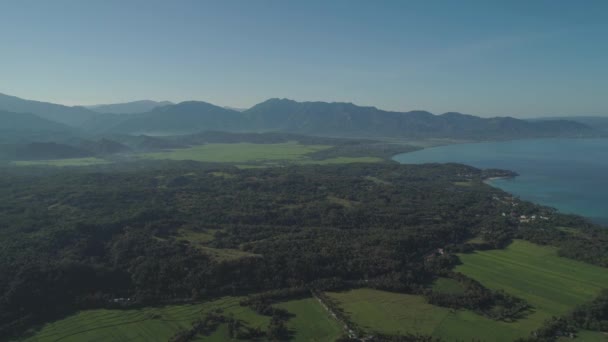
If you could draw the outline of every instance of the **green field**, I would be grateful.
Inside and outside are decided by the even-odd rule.
[[[189,148],[169,150],[160,152],[139,154],[139,158],[154,159],[185,160],[191,160],[207,162],[258,162],[302,159],[304,155],[332,147],[325,145],[304,145],[294,142],[292,143],[264,144],[245,143],[225,144],[210,144],[195,146]]]
[[[357,289],[344,292],[334,292],[326,293],[329,297],[338,302],[340,307],[345,311],[352,321],[367,331],[378,331],[391,334],[408,333],[432,334],[435,329],[449,312],[449,310],[427,304],[424,298],[420,296],[387,292],[371,289]]]
[[[269,317],[258,315],[250,309],[239,305],[240,298],[232,297],[204,303],[188,305],[176,305],[157,308],[148,308],[128,310],[92,310],[84,311],[59,321],[47,324],[26,341],[154,341],[166,341],[178,331],[190,328],[193,321],[202,317],[205,313],[219,308],[224,310],[224,315],[233,314],[235,318],[242,320],[252,327],[259,327],[265,330],[269,322]],[[203,340],[222,341],[227,340],[227,329],[220,328],[211,336]]]
[[[178,331],[191,328],[191,323],[200,318],[206,313],[216,309],[222,309],[225,316],[232,314],[235,318],[244,321],[249,327],[258,327],[265,331],[270,319],[266,316],[258,315],[250,309],[239,305],[240,297],[228,297],[204,303],[185,305],[174,305],[162,307],[122,310],[90,310],[81,312],[61,320],[45,325],[25,341],[150,341],[166,341]],[[295,332],[294,341],[332,341],[341,335],[342,331],[340,325],[334,320],[330,316],[315,299],[310,298],[279,303],[275,305],[287,310],[295,316],[287,322],[287,327]],[[225,341],[229,340],[227,325],[221,324],[216,331],[209,336],[198,336],[196,341]]]
[[[296,300],[278,304],[274,306],[287,310],[296,316],[287,322],[288,329],[295,331],[294,341],[333,341],[337,338],[342,335],[342,329],[338,322],[330,316],[328,312],[313,298]]]
[[[294,142],[287,143],[268,144],[238,143],[209,144],[196,146],[188,148],[168,150],[159,152],[134,154],[133,156],[141,159],[158,160],[190,160],[203,162],[236,163],[238,168],[251,168],[275,166],[280,166],[288,164],[316,164],[320,165],[356,163],[374,163],[384,161],[380,157],[336,157],[320,160],[310,158],[308,154],[333,147],[328,145],[305,145]],[[113,161],[92,157],[86,158],[76,158],[47,160],[13,161],[9,164],[16,166],[54,166],[58,167],[73,166],[87,166],[111,163]]]
[[[495,321],[470,311],[464,310],[452,310],[428,304],[422,296],[394,293],[369,289],[358,289],[339,293],[328,293],[345,311],[352,321],[368,332],[376,331],[388,334],[401,334],[408,333],[430,335],[449,341],[457,340],[468,341],[478,340],[485,341],[512,341],[518,338],[528,336],[528,332],[522,331],[516,323],[508,323],[500,321]]]
[[[12,165],[19,166],[54,166],[58,167],[75,166],[84,166],[106,164],[110,163],[110,161],[103,159],[92,157],[86,158],[73,158],[65,159],[43,160],[21,161],[15,161],[11,162]]]
[[[314,160],[307,157],[307,154],[330,148],[332,146],[324,145],[305,145],[294,142],[289,143],[267,144],[240,143],[232,144],[209,144],[191,147],[184,149],[177,149],[160,152],[139,154],[138,157],[146,159],[167,160],[191,160],[205,162],[236,163],[261,163],[268,166],[280,165],[284,163],[319,164],[328,164],[362,162],[378,162],[383,159],[372,157],[340,157],[321,160]]]
[[[464,294],[464,287],[457,281],[453,279],[447,278],[439,278],[433,283],[432,290],[436,292],[452,294]]]
[[[472,254],[459,255],[463,264],[457,267],[456,271],[461,272],[481,282],[484,286],[494,289],[500,289],[526,300],[534,307],[534,311],[530,316],[515,323],[523,331],[528,332],[536,328],[545,320],[553,316],[561,316],[577,305],[593,300],[603,288],[608,287],[608,269],[595,266],[565,258],[558,257],[556,248],[543,247],[527,242],[517,240],[503,250],[480,251]]]
[[[431,305],[420,296],[386,292],[368,289],[360,289],[339,293],[329,293],[330,297],[334,298],[356,324],[367,330],[394,334],[407,332],[426,334],[450,340],[457,338],[464,340],[478,339],[497,341],[511,341],[520,337],[526,337],[549,317],[562,315],[578,305],[593,300],[603,287],[608,287],[608,269],[598,267],[572,260],[558,257],[554,248],[541,246],[522,241],[516,241],[504,250],[483,251],[459,256],[463,263],[456,270],[476,279],[489,288],[500,289],[527,300],[534,308],[529,316],[512,323],[491,320],[473,312],[462,310],[451,310]],[[458,284],[440,278],[434,285],[435,289],[443,291],[455,291]],[[603,334],[591,332],[582,332],[581,336],[605,338]]]

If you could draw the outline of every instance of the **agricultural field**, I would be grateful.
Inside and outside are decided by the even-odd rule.
[[[459,295],[464,294],[464,287],[457,281],[453,279],[440,277],[433,283],[432,290],[436,292],[442,293],[455,294]]]
[[[490,288],[503,290],[528,301],[533,307],[532,314],[515,322],[494,321],[470,311],[464,310],[452,310],[428,304],[423,297],[368,289],[360,289],[337,293],[328,293],[345,311],[352,321],[368,331],[378,331],[391,334],[404,333],[427,334],[453,341],[455,337],[465,340],[476,339],[498,341],[512,341],[518,338],[529,336],[530,332],[540,327],[546,319],[564,314],[576,306],[593,300],[608,283],[608,270],[591,265],[557,256],[556,249],[537,245],[523,241],[516,241],[504,250],[492,250],[460,255],[463,264],[455,269],[475,279]],[[457,284],[449,279],[440,278],[432,287],[437,290],[448,292],[458,290]],[[607,337],[601,333],[582,331],[578,340],[603,340]]]
[[[382,162],[384,158],[369,156],[360,156],[354,157],[340,156],[330,157],[323,159],[315,159],[308,156],[312,153],[328,149],[333,146],[327,145],[306,145],[295,142],[268,144],[244,143],[222,143],[201,145],[185,148],[146,153],[136,153],[131,156],[137,159],[152,160],[190,160],[202,162],[229,163],[241,168],[253,168],[279,166],[291,164],[312,164],[323,165],[357,163],[373,163]],[[85,158],[75,158],[40,160],[12,161],[7,163],[14,166],[52,166],[56,167],[77,166],[89,166],[107,164],[115,161],[92,157]]]
[[[11,162],[11,165],[20,166],[53,166],[57,167],[78,166],[89,166],[94,165],[107,164],[111,162],[104,159],[92,157],[87,158],[74,158],[62,159],[42,160],[20,161],[15,161]]]
[[[449,312],[449,310],[427,304],[424,298],[420,296],[389,292],[363,288],[342,292],[332,292],[326,293],[332,300],[336,301],[354,323],[367,331],[378,331],[391,334],[406,333],[432,334],[437,327]]]
[[[260,315],[247,308],[239,305],[240,297],[227,297],[209,302],[195,304],[123,310],[92,310],[84,311],[61,320],[44,325],[39,331],[33,333],[25,341],[37,342],[64,341],[166,341],[178,331],[191,328],[191,323],[200,318],[206,313],[218,309],[223,310],[223,316],[233,315],[250,327],[259,327],[264,331],[269,323],[270,317]],[[331,341],[340,336],[342,332],[340,325],[332,318],[315,299],[309,298],[280,303],[276,306],[287,310],[294,315],[287,323],[288,328],[295,332],[293,341]],[[210,336],[198,336],[196,341],[230,341],[227,324],[222,324]]]
[[[287,323],[287,327],[291,330],[296,331],[292,341],[333,341],[337,338],[342,335],[343,330],[339,323],[333,318],[329,314],[320,304],[315,298],[307,298],[276,304],[275,306],[286,310],[295,315],[295,317],[290,319]]]
[[[267,144],[239,143],[229,144],[208,144],[182,149],[177,149],[160,152],[138,154],[137,156],[144,159],[169,160],[191,160],[205,162],[234,163],[244,163],[245,168],[249,162],[252,165],[277,166],[287,163],[314,164],[335,164],[359,162],[378,162],[383,160],[381,158],[371,157],[342,157],[330,158],[322,160],[314,160],[306,156],[308,154],[330,148],[332,146],[326,145],[305,145],[294,142],[287,143]]]
[[[138,154],[137,157],[149,159],[190,160],[206,162],[225,162],[229,163],[248,162],[261,162],[291,160],[296,160],[301,159],[307,154],[332,147],[325,145],[304,145],[294,142],[290,143],[265,144],[243,143],[234,143],[230,144],[226,143],[210,144],[195,146],[188,148],[170,150],[159,152]]]
[[[192,322],[201,317],[206,313],[216,309],[222,309],[224,315],[233,314],[235,318],[242,320],[249,326],[265,329],[269,322],[269,317],[258,315],[250,309],[239,305],[240,298],[234,297],[228,297],[205,303],[125,310],[93,310],[83,311],[59,321],[47,324],[25,341],[33,341],[128,341],[136,340],[147,341],[166,341],[178,331],[190,328]],[[227,340],[220,335],[227,329],[219,329],[210,337],[216,337],[220,340]]]
[[[514,323],[524,332],[528,332],[538,327],[542,322],[551,317],[563,315],[575,306],[591,301],[598,295],[602,288],[608,287],[608,270],[603,268],[557,256],[557,252],[555,248],[536,245],[528,242],[517,240],[503,250],[495,250],[481,251],[471,254],[459,255],[463,264],[457,267],[456,271],[462,272],[468,276],[479,281],[485,286],[492,289],[501,289],[508,293],[527,300],[533,307],[533,313],[527,317]]]

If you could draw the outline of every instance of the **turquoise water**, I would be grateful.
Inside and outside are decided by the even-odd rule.
[[[583,215],[596,222],[608,225],[608,139],[543,139],[451,145],[431,148],[395,156],[394,160],[407,164],[456,162],[470,165],[480,168],[496,168],[512,170],[517,172],[521,175],[513,179],[502,179],[490,181],[492,185],[518,196],[523,199],[554,207],[563,212]]]

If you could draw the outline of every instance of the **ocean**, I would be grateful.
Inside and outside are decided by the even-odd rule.
[[[499,179],[490,181],[491,185],[498,187],[523,199],[556,208],[562,212],[582,215],[597,223],[608,225],[608,139],[536,139],[528,140],[447,145],[397,155],[392,158],[401,163],[408,164],[458,162],[480,168],[496,168],[512,170],[521,175],[512,179]]]

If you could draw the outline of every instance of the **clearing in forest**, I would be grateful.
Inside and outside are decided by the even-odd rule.
[[[282,163],[327,164],[362,162],[378,162],[383,160],[381,158],[369,157],[340,157],[321,160],[314,160],[307,157],[308,154],[330,148],[332,146],[326,145],[306,145],[295,142],[287,142],[289,143],[265,144],[244,143],[222,144],[210,144],[195,146],[189,148],[164,151],[160,152],[139,154],[138,156],[145,159],[190,160],[205,162],[234,163],[262,163],[269,166],[279,165]]]

